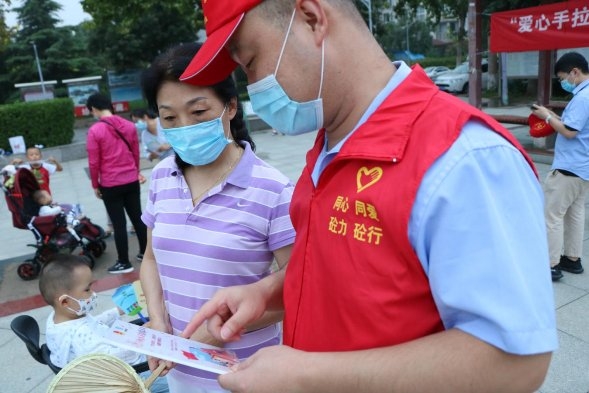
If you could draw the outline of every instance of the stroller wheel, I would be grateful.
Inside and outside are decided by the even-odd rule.
[[[18,276],[23,280],[27,281],[35,279],[38,275],[40,271],[40,265],[33,260],[27,260],[18,266],[17,271]]]
[[[88,243],[86,247],[86,250],[90,252],[94,258],[99,258],[103,253],[106,247],[106,243],[102,240],[99,240]]]
[[[93,269],[95,265],[95,259],[91,250],[87,249],[85,249],[79,254],[82,256],[86,258],[91,269]]]

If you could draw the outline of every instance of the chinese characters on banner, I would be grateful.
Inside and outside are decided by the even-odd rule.
[[[509,52],[543,50],[552,50],[562,48],[574,48],[585,47],[589,45],[589,0],[577,0],[509,11],[493,13],[491,17],[491,38],[490,49],[494,52]]]

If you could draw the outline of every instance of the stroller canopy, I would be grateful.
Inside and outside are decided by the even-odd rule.
[[[14,176],[14,181],[11,187],[4,188],[7,204],[12,215],[14,228],[27,229],[27,224],[33,216],[37,215],[39,211],[39,206],[34,202],[33,197],[34,192],[41,189],[33,173],[29,170],[25,168],[19,168]]]

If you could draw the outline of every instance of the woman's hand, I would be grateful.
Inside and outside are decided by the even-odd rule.
[[[175,363],[157,358],[156,357],[148,356],[148,364],[151,371],[155,371],[161,362],[165,362],[166,366],[160,375],[161,376],[165,376],[174,366],[175,368]],[[150,320],[148,323],[149,326],[145,325],[145,326],[155,330],[167,333],[172,333],[171,327],[168,322]]]

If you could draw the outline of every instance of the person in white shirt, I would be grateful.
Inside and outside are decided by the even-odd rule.
[[[63,367],[78,357],[92,353],[101,353],[115,356],[131,365],[135,365],[146,361],[146,357],[141,354],[114,346],[105,342],[99,333],[101,329],[105,329],[124,313],[116,306],[94,317],[89,313],[96,307],[97,295],[91,288],[94,281],[91,270],[83,257],[71,254],[56,254],[44,265],[40,275],[39,284],[40,292],[44,299],[53,309],[48,317],[46,326],[46,342],[51,353],[50,357],[52,363],[59,367]],[[153,393],[165,393],[169,391],[166,377],[158,377],[149,389]],[[150,374],[150,370],[140,374],[141,378],[147,378]]]
[[[161,130],[158,118],[152,111],[144,109],[134,109],[131,114],[131,118],[140,134],[141,142],[145,150],[145,157],[151,161],[155,159],[161,160],[173,154],[174,152],[170,145],[166,140]]]

